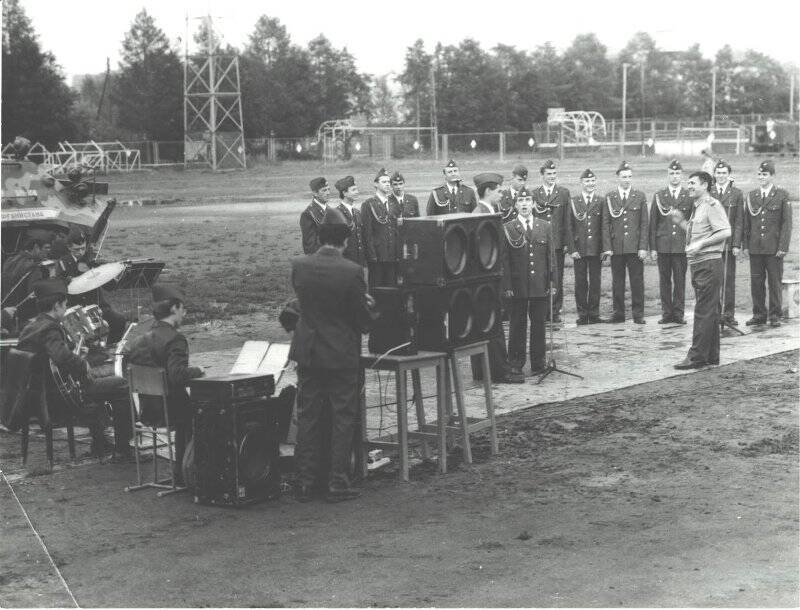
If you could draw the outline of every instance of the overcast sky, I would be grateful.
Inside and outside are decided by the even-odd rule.
[[[376,74],[402,71],[406,47],[421,37],[431,51],[438,40],[445,44],[454,44],[466,37],[474,37],[487,49],[500,42],[529,50],[549,40],[562,51],[578,33],[595,32],[612,53],[620,50],[636,31],[648,31],[664,50],[686,49],[697,41],[708,58],[727,42],[735,49],[755,48],[784,62],[800,62],[797,2],[774,0],[767,2],[732,0],[639,0],[569,0],[560,2],[537,0],[499,0],[467,1],[403,0],[398,2],[309,0],[196,0],[70,0],[20,0],[44,48],[53,52],[67,75],[104,72],[106,56],[110,56],[113,70],[117,65],[122,39],[137,12],[144,6],[175,45],[185,38],[187,12],[191,33],[198,27],[198,17],[210,14],[225,42],[242,48],[262,13],[280,19],[294,41],[303,45],[322,32],[338,47],[346,46],[355,57],[360,71]]]

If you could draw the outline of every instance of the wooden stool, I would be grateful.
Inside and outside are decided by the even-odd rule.
[[[409,481],[408,448],[408,437],[412,436],[423,440],[423,456],[429,457],[427,440],[437,439],[439,452],[439,470],[446,473],[446,423],[447,419],[445,394],[447,357],[446,353],[421,351],[413,355],[388,355],[381,357],[374,354],[361,354],[361,366],[365,369],[380,370],[394,372],[396,384],[397,416],[397,442],[368,440],[366,434],[366,409],[361,408],[362,445],[366,448],[399,448],[400,472],[403,481]],[[426,424],[424,410],[420,374],[420,369],[435,367],[437,375],[437,422],[435,426]],[[407,393],[407,374],[411,371],[418,426],[418,431],[408,432]],[[362,460],[362,471],[366,474],[366,460]]]
[[[460,430],[463,438],[464,446],[464,461],[468,464],[472,463],[471,445],[469,435],[485,428],[490,428],[491,455],[495,455],[498,451],[498,446],[492,394],[488,342],[485,340],[454,348],[447,353],[447,372],[445,376],[445,381],[447,401],[448,429]],[[473,355],[482,355],[484,397],[486,409],[486,419],[474,419],[471,423],[467,417],[463,394],[464,386],[457,359]],[[452,416],[452,393],[450,384],[451,374],[458,414],[459,426],[450,426],[450,420]]]

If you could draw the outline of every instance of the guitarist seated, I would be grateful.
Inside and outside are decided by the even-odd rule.
[[[103,403],[109,401],[112,406],[115,442],[115,453],[123,455],[130,455],[131,426],[127,383],[123,378],[114,376],[111,367],[92,368],[70,342],[61,323],[67,308],[67,290],[65,282],[58,277],[36,281],[33,286],[39,314],[22,329],[17,348],[45,356],[55,364],[63,375],[68,375],[82,386],[83,403],[80,415],[89,420],[92,434],[92,453],[99,456],[103,454],[103,432],[105,427]]]

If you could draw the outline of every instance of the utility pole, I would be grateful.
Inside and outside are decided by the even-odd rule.
[[[434,159],[438,159],[439,156],[438,151],[438,126],[436,100],[436,92],[435,69],[432,61],[430,71],[431,101],[431,122],[432,132],[431,136],[432,142],[432,148],[434,155]]]
[[[639,123],[640,138],[641,144],[641,155],[644,156],[645,154],[644,130],[643,126],[645,115],[645,89],[644,85],[645,71],[645,60],[643,58],[640,64],[640,84],[641,106],[641,119]]]
[[[712,66],[712,98],[711,121],[711,125],[712,131],[715,127],[716,111],[716,86],[717,66]]]
[[[620,156],[624,158],[624,151],[626,136],[626,115],[627,93],[627,70],[630,64],[626,63],[622,63],[623,73],[622,96],[622,125],[620,147]]]
[[[794,121],[794,104],[795,82],[795,74],[790,75],[790,111],[789,113],[790,121]]]

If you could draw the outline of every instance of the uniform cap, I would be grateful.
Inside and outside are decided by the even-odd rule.
[[[55,295],[67,295],[67,286],[65,282],[62,278],[48,278],[37,281],[33,284],[33,288],[36,298],[40,300],[47,297]]]
[[[174,299],[184,301],[184,296],[178,288],[169,284],[154,284],[152,287],[152,296],[153,302],[159,302]]]
[[[403,183],[405,182],[404,177],[400,173],[399,171],[395,171],[392,175],[390,180],[392,184],[396,184]]]
[[[388,177],[390,176],[385,168],[381,168],[377,173],[374,182],[378,182],[380,178],[385,176]]]
[[[726,160],[722,159],[716,163],[715,168],[716,169],[726,169],[730,172],[732,172],[732,168]]]
[[[620,172],[627,170],[631,170],[632,168],[629,162],[625,161],[622,161],[619,167],[617,168],[616,172],[617,176]]]
[[[589,178],[594,178],[596,177],[592,170],[588,168],[584,170],[580,177],[581,180]]]
[[[547,160],[540,168],[540,173],[543,174],[547,170],[551,170],[556,169],[556,167],[555,163],[551,160]]]
[[[355,180],[353,176],[349,175],[340,179],[335,183],[335,187],[338,191],[343,193],[351,187],[355,185]]]
[[[519,201],[519,199],[526,198],[532,198],[532,194],[528,191],[526,187],[522,187],[517,193],[517,201]]]
[[[311,180],[309,184],[311,192],[318,192],[322,188],[324,188],[328,184],[326,179],[323,177],[318,177]]]
[[[518,164],[512,170],[512,175],[517,176],[523,179],[527,179],[528,175],[528,169],[524,165]]]
[[[765,160],[760,163],[759,168],[759,172],[766,172],[771,174],[775,174],[775,167],[774,163],[770,160]]]
[[[454,160],[452,159],[450,159],[445,167],[446,168],[457,168],[458,166]]]
[[[683,170],[681,163],[676,159],[673,159],[669,165],[668,168],[670,170]]]
[[[473,180],[476,186],[479,187],[484,184],[491,183],[502,184],[503,180],[503,176],[497,173],[489,172],[485,172],[475,176]]]

